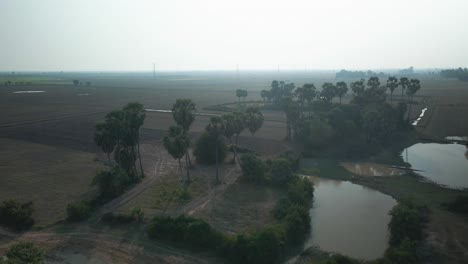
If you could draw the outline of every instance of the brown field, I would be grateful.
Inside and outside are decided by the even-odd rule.
[[[37,225],[45,225],[53,223],[65,217],[65,208],[69,202],[76,201],[85,196],[92,190],[90,183],[96,171],[103,168],[100,162],[95,161],[96,155],[89,153],[64,148],[7,139],[0,139],[0,158],[2,162],[0,166],[1,173],[0,182],[0,201],[11,198],[18,199],[22,201],[33,201],[35,209],[33,216]]]

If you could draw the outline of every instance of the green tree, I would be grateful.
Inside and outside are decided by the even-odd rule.
[[[401,95],[402,101],[403,99],[404,93],[406,88],[408,87],[409,83],[409,79],[406,77],[401,77],[400,80],[399,85],[400,85],[402,89]]]
[[[225,132],[225,126],[223,121],[222,118],[218,117],[211,117],[210,119],[210,123],[207,125],[206,130],[215,139],[213,143],[215,144],[215,150],[216,170],[216,181],[219,182],[219,168],[218,164],[219,152],[219,141],[223,140],[224,130]]]
[[[407,118],[409,122],[410,111],[411,113],[411,108],[413,97],[417,91],[421,88],[420,81],[416,79],[411,79],[407,87],[406,93],[410,99],[409,102],[408,116]]]
[[[264,180],[264,174],[265,170],[264,166],[263,161],[253,154],[248,153],[250,154],[246,154],[242,155],[241,159],[242,161],[241,165],[243,178],[250,182],[260,182]]]
[[[96,124],[96,127],[94,135],[94,140],[95,144],[101,148],[103,152],[107,154],[108,159],[109,163],[111,160],[110,155],[114,150],[114,149],[116,145],[117,138],[116,140],[114,133],[113,135],[112,129],[109,123],[105,122],[101,122],[101,123]]]
[[[336,86],[331,83],[327,82],[322,85],[322,90],[320,94],[320,96],[324,97],[327,101],[331,103],[333,99],[333,98],[337,96],[337,90]]]
[[[346,83],[342,81],[336,84],[337,95],[339,98],[339,102],[341,105],[341,100],[344,95],[348,92],[348,87]]]
[[[182,127],[184,131],[187,135],[190,128],[195,119],[195,113],[196,109],[194,104],[191,99],[177,99],[175,103],[172,108],[173,118],[178,125]],[[189,168],[191,165],[191,161],[189,153],[189,148],[187,148],[186,155],[186,164]]]
[[[32,218],[32,214],[34,210],[32,202],[28,202],[22,203],[16,200],[12,199],[4,200],[0,207],[0,224],[11,228],[15,230],[20,231],[25,229],[29,229],[34,223],[34,219]]]
[[[261,128],[263,124],[264,119],[263,115],[258,107],[255,107],[251,106],[253,107],[248,107],[245,112],[245,120],[246,126],[252,134],[253,134]]]
[[[273,183],[281,185],[282,184],[286,184],[293,176],[293,172],[290,165],[289,161],[285,159],[281,158],[278,158],[271,161],[271,180]]]
[[[180,174],[180,175],[183,180],[183,175],[182,168],[181,159],[186,153],[187,149],[189,146],[189,140],[187,136],[182,127],[178,126],[172,126],[169,128],[169,132],[167,136],[165,136],[163,141],[166,149],[171,156],[178,161]],[[186,166],[187,183],[190,182],[189,168]]]
[[[393,93],[395,89],[399,86],[399,82],[397,78],[392,76],[388,78],[386,85],[389,90],[390,90],[391,100],[391,105],[392,103]]]
[[[232,127],[234,131],[235,138],[234,147],[234,159],[236,159],[236,157],[239,164],[242,162],[239,159],[238,153],[237,152],[239,135],[245,130],[246,126],[246,114],[243,112],[234,112],[233,114],[234,120],[231,122],[233,122]]]
[[[131,181],[130,180],[127,174],[118,167],[114,167],[111,171],[102,171],[97,173],[92,182],[92,186],[97,186],[99,190],[101,197],[106,198],[113,198],[123,193]]]
[[[260,94],[263,100],[264,106],[266,102],[266,101],[269,97],[269,93],[271,93],[267,90],[262,90]]]
[[[140,128],[143,126],[146,115],[144,107],[141,103],[137,102],[131,102],[126,105],[123,109],[126,115],[126,120],[130,135],[129,135],[133,140],[132,149],[136,144],[137,148],[138,156],[141,174],[142,176],[144,175],[140,147]]]

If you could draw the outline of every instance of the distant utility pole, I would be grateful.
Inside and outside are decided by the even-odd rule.
[[[154,62],[153,65],[153,78],[156,78],[155,63]]]

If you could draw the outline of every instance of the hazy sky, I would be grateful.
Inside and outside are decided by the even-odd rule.
[[[0,0],[0,71],[42,70],[110,70],[151,70],[153,61],[159,70],[198,70],[235,69],[237,63],[240,69],[276,69],[278,64],[281,69],[286,69],[397,68],[413,66],[417,68],[468,66],[468,0],[287,0],[282,1],[262,0],[147,0]]]

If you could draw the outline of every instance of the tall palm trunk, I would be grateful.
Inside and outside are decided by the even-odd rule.
[[[219,175],[218,160],[218,141],[216,144],[216,181],[219,182]]]
[[[236,134],[235,144],[234,149],[234,154],[235,160],[237,157],[237,161],[239,165],[241,165],[241,161],[240,160],[237,152],[238,144],[238,140],[239,134]]]
[[[191,182],[190,181],[189,165],[188,158],[188,151],[185,156],[186,158],[186,171],[187,183]]]
[[[139,134],[139,130],[137,133],[137,140],[136,138],[137,143],[138,155],[139,162],[141,174],[142,178],[144,175],[144,173],[142,164],[141,153],[140,149]]]
[[[181,158],[178,159],[179,167],[179,172],[181,177],[181,181],[183,181],[183,173],[181,161]]]
[[[392,104],[393,90],[392,92],[391,90],[391,106]]]

